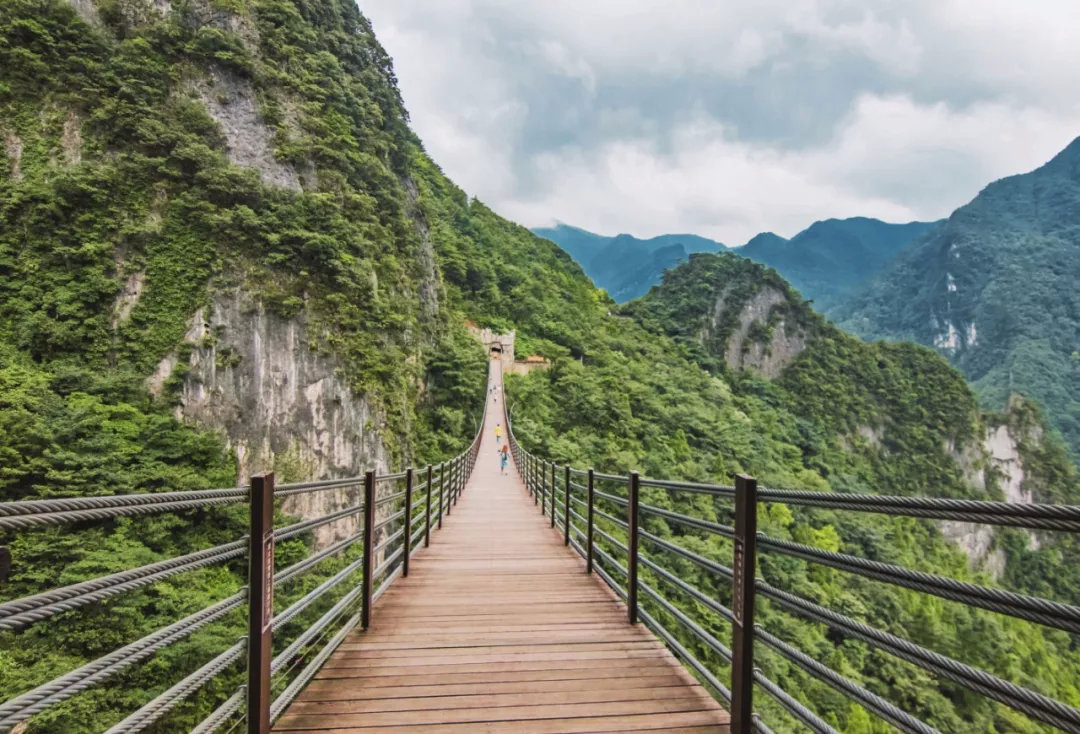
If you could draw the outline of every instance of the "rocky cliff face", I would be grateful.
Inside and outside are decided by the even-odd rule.
[[[989,481],[997,485],[1007,502],[1029,504],[1034,501],[1033,492],[1025,483],[1026,475],[1020,446],[1022,438],[1015,434],[1016,429],[1007,424],[987,426],[982,444],[964,447],[960,450],[950,449],[970,484],[978,489],[983,489]],[[951,521],[942,523],[942,531],[946,538],[955,543],[969,558],[973,567],[978,567],[997,578],[1004,572],[1007,560],[1004,551],[996,547],[997,530],[992,526],[974,523]],[[1033,532],[1028,543],[1032,549],[1038,548],[1038,538]]]
[[[704,344],[722,329],[722,325],[732,317],[726,310],[736,306],[735,326],[728,336],[723,354],[726,362],[731,369],[752,371],[768,379],[774,379],[806,348],[807,336],[805,330],[786,319],[781,308],[787,301],[786,294],[766,285],[742,304],[732,304],[726,291],[718,296],[703,330],[702,340]]]
[[[390,457],[383,437],[384,425],[365,395],[355,395],[342,378],[340,361],[312,348],[313,340],[306,311],[287,319],[268,311],[245,290],[236,287],[214,293],[211,307],[197,311],[185,339],[192,349],[184,364],[183,381],[176,413],[180,420],[222,432],[236,455],[241,484],[256,472],[276,470],[278,482],[360,475],[366,470],[389,471]],[[361,487],[305,494],[289,498],[282,509],[304,518],[319,516],[361,502]],[[359,530],[359,515],[316,530],[316,542],[322,546]],[[182,361],[175,352],[164,359],[150,382],[151,389],[158,389]]]

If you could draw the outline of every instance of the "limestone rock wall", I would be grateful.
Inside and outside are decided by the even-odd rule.
[[[341,376],[337,359],[311,350],[306,313],[287,319],[265,310],[250,294],[238,288],[214,293],[211,308],[197,311],[186,338],[192,346],[176,415],[183,421],[221,431],[236,453],[240,483],[246,482],[251,474],[274,469],[279,481],[356,476],[368,469],[388,472],[390,456],[382,436],[383,424],[365,396],[354,394]],[[283,507],[287,513],[310,519],[362,501],[362,487],[303,494],[289,498]],[[322,546],[358,531],[362,519],[359,515],[316,530],[316,544]],[[178,362],[176,355],[166,357],[151,380],[162,384]]]

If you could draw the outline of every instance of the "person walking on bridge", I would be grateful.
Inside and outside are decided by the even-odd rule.
[[[494,432],[496,439],[497,444],[501,443],[501,437],[502,433],[501,424],[497,423],[494,429]]]
[[[508,444],[503,444],[500,453],[500,469],[502,475],[506,475],[508,466],[509,456]]]

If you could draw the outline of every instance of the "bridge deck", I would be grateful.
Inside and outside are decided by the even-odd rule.
[[[460,501],[426,550],[415,555],[408,578],[398,579],[374,607],[371,630],[352,633],[273,728],[281,732],[364,732],[393,727],[393,731],[500,732],[727,731],[728,715],[645,628],[627,624],[625,607],[599,580],[584,574],[584,564],[540,516],[514,470],[499,474],[493,428],[502,410],[490,397],[479,460]]]

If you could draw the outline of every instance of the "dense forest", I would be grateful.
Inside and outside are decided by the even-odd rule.
[[[991,410],[1001,410],[1013,392],[1020,392],[1041,403],[1052,426],[1063,436],[1074,460],[1080,459],[1080,309],[1075,283],[1080,273],[1080,144],[1078,138],[1039,169],[993,182],[939,226],[905,250],[872,281],[831,313],[843,327],[867,338],[910,339],[938,349],[971,380],[982,403]]]
[[[732,254],[697,256],[665,276],[664,284],[607,319],[579,361],[561,360],[554,370],[510,382],[516,435],[539,454],[604,471],[640,470],[648,476],[726,482],[734,472],[749,472],[769,487],[1000,499],[994,471],[984,457],[972,464],[961,455],[992,426],[1006,424],[1019,437],[1028,488],[1044,501],[1077,502],[1080,483],[1060,444],[1043,438],[1036,408],[1017,400],[1008,414],[981,414],[971,389],[954,369],[930,349],[910,344],[866,344],[826,323],[777,273]],[[771,583],[846,614],[1076,705],[1080,658],[1067,634],[768,554],[761,561],[761,573]],[[978,569],[931,522],[825,511],[798,511],[774,504],[759,514],[759,529],[772,536],[926,571],[1077,601],[1077,549],[1072,538],[1048,536],[1036,551],[1023,533],[1001,532],[994,542],[1008,560],[999,580]],[[1043,731],[1020,715],[930,677],[911,666],[763,604],[758,623],[945,732]],[[807,344],[774,380],[728,366],[723,355],[745,305],[768,290],[778,295],[765,317],[749,323],[744,350],[755,340],[767,345],[781,326]],[[762,669],[843,732],[890,731],[889,727],[779,658],[765,654]],[[730,521],[731,505],[700,498],[678,500],[663,490],[642,490],[649,504]],[[681,545],[726,562],[731,546],[721,538],[693,533],[653,520],[645,527],[664,537],[678,534]],[[700,588],[729,599],[723,582],[676,558],[665,559]],[[771,726],[785,732],[784,715],[764,697],[757,699]],[[722,663],[698,643],[693,652],[724,670]],[[718,616],[711,620],[721,640],[731,634]],[[710,614],[698,605],[689,607],[696,619]],[[1028,653],[1003,656],[1005,648]],[[990,481],[981,489],[979,472]]]
[[[311,352],[335,357],[354,395],[373,405],[373,423],[395,466],[439,460],[467,445],[481,404],[484,356],[464,324],[516,330],[518,352],[544,354],[554,367],[510,382],[517,436],[531,448],[558,460],[669,477],[720,480],[737,470],[751,472],[773,487],[1001,497],[999,489],[974,487],[950,447],[976,446],[988,426],[1002,422],[1016,429],[1030,487],[1042,498],[1068,502],[1080,497],[1076,474],[1029,407],[983,416],[960,375],[927,349],[908,345],[866,345],[829,327],[774,273],[735,258],[694,257],[649,298],[621,309],[558,247],[505,220],[452,184],[410,132],[389,59],[352,0],[7,1],[0,6],[0,131],[7,163],[0,174],[0,500],[235,486],[240,462],[226,435],[180,420],[191,318],[223,289],[239,287],[279,319],[308,318]],[[1080,705],[1080,658],[1066,635],[785,560],[765,559],[762,571],[773,583],[1071,703]],[[0,690],[6,699],[236,591],[244,582],[243,562],[189,573],[13,632],[0,632]],[[100,522],[1,536],[15,562],[2,601],[233,539],[246,533],[243,510]],[[775,633],[948,732],[1041,731],[1021,716],[766,606],[759,620]],[[769,534],[967,579],[993,582],[927,522],[792,512],[775,505],[760,520]],[[95,732],[109,726],[235,641],[244,620],[233,616],[29,721],[29,732]],[[721,283],[735,305],[767,286],[785,295],[775,317],[806,335],[807,346],[774,380],[728,366],[723,355],[736,321],[709,324],[710,339],[698,339]],[[1008,560],[1000,583],[1065,599],[1078,593],[1071,546],[1048,538],[1034,551],[1025,536],[1002,534],[996,541]],[[867,713],[776,659],[764,658],[767,674],[846,732],[885,731]],[[157,731],[185,731],[235,688],[240,673],[233,670],[161,721]],[[279,594],[282,606],[349,561],[342,557]],[[280,544],[276,562],[281,568],[306,554],[309,537]],[[179,365],[156,393],[146,381],[171,353]],[[746,344],[769,342],[777,322],[754,324]],[[728,558],[723,542],[687,538],[702,553]],[[761,709],[776,732],[794,728],[764,699]],[[682,510],[720,517],[730,509],[696,501]],[[266,154],[237,158],[237,149],[263,145]],[[724,595],[715,578],[698,578],[699,587]],[[281,480],[307,478],[280,463]]]

